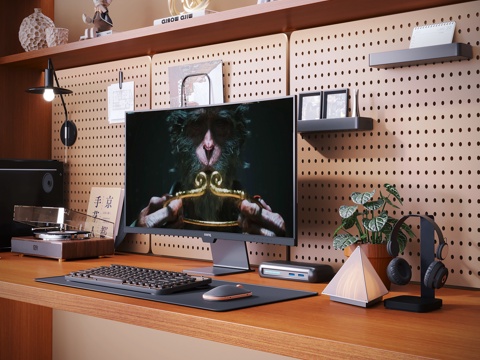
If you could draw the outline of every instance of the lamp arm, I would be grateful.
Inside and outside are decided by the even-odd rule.
[[[62,105],[64,109],[65,117],[65,121],[68,121],[68,115],[66,106],[63,95],[61,92],[60,95],[59,93],[62,103]],[[60,88],[59,82],[56,73],[57,72],[53,69],[53,73],[57,87]],[[53,68],[53,64],[52,67]]]
[[[68,119],[68,114],[66,104],[62,92],[59,93],[64,111],[65,115],[65,120],[62,126],[60,135],[62,142],[66,147],[71,146],[75,143],[77,136],[77,129],[73,121]],[[49,68],[51,68],[57,87],[60,88],[59,82],[56,73],[50,58],[49,60]],[[66,154],[65,156],[65,162],[67,162]]]

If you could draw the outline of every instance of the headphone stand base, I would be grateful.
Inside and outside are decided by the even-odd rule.
[[[386,309],[400,310],[420,313],[433,311],[442,308],[442,299],[434,298],[428,298],[416,296],[411,296],[403,295],[384,300],[384,305]]]

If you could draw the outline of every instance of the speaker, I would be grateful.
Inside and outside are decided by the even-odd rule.
[[[20,236],[31,235],[31,228],[25,225],[13,222],[13,213],[15,205],[35,206],[44,206],[63,207],[64,203],[63,199],[64,193],[64,172],[63,163],[55,160],[28,160],[0,159],[0,188],[2,192],[0,199],[0,250],[10,250],[12,236]]]
[[[425,272],[423,280],[424,285],[429,288],[436,289],[443,287],[448,277],[448,270],[440,260],[444,260],[447,254],[448,246],[445,241],[442,233],[438,225],[428,216],[411,214],[413,215],[407,215],[398,220],[391,233],[387,246],[387,251],[393,257],[387,268],[387,275],[391,282],[398,285],[406,285],[411,279],[412,274],[411,267],[405,259],[398,257],[399,251],[398,234],[405,220],[411,217],[418,217],[427,221],[432,225],[437,235],[439,243],[435,255],[438,260],[432,261]]]

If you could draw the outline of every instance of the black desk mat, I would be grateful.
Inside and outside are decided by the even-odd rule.
[[[132,291],[120,289],[104,287],[92,284],[77,283],[65,280],[64,276],[56,276],[58,277],[37,278],[36,281],[39,282],[76,288],[141,299],[171,304],[221,312],[286,301],[319,295],[317,292],[310,292],[274,287],[270,287],[244,283],[237,283],[215,280],[207,287],[166,295],[153,295]],[[207,301],[202,298],[203,293],[217,286],[225,284],[241,284],[247,289],[251,290],[253,295],[247,298],[243,298],[226,301]]]

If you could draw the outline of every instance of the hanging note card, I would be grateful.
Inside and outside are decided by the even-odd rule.
[[[134,110],[134,82],[123,82],[121,89],[119,84],[113,84],[108,87],[108,119],[109,123],[121,123],[125,122],[125,112]]]

